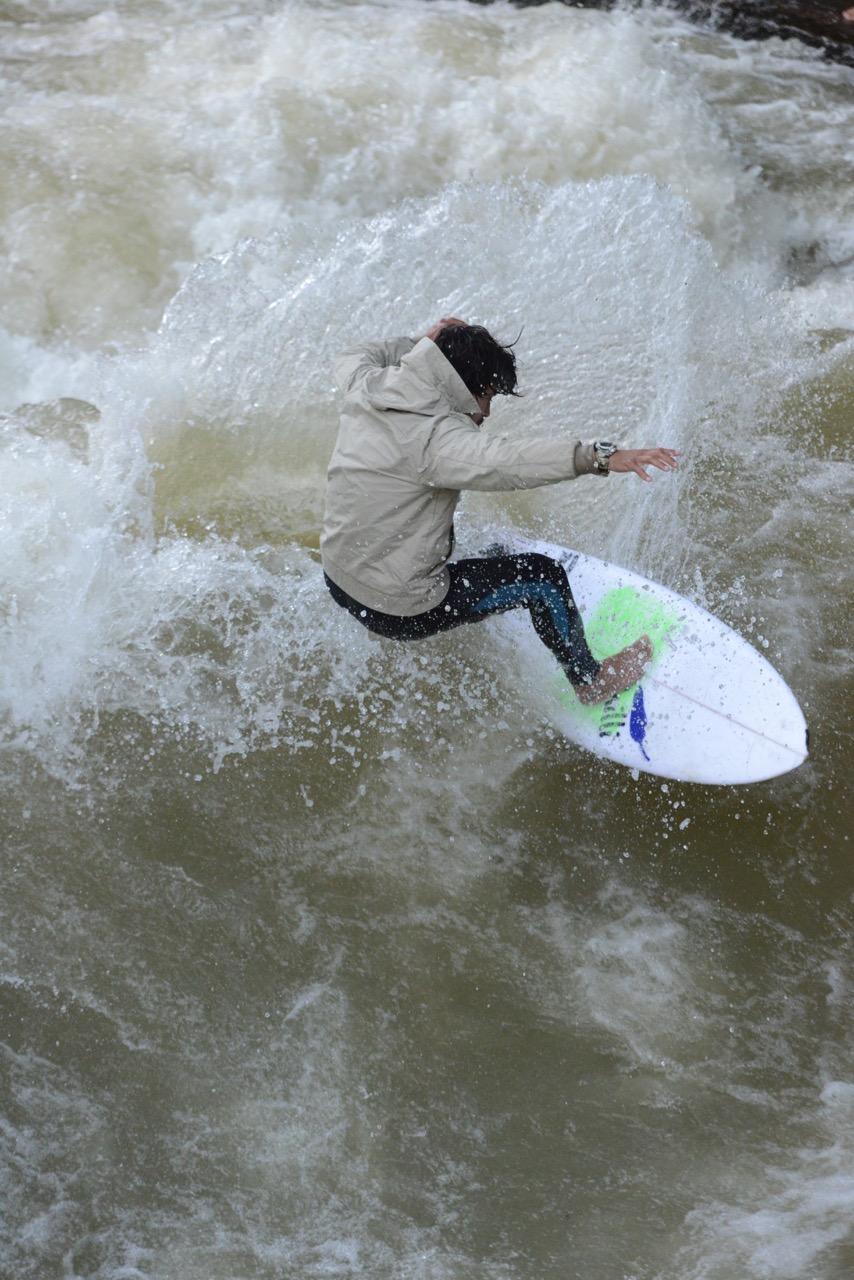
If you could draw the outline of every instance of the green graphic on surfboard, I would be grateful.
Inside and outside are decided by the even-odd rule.
[[[600,661],[630,644],[643,635],[648,636],[653,648],[653,669],[665,639],[679,627],[679,621],[675,614],[649,593],[632,586],[616,587],[605,593],[595,608],[584,620],[585,634],[593,656]],[[645,716],[641,697],[638,708],[639,686],[634,686],[604,703],[591,707],[582,707],[562,677],[558,685],[561,700],[577,717],[596,724],[601,737],[613,737],[631,715],[633,719],[632,736],[636,737],[635,726],[640,733],[639,744],[643,750],[642,740]]]

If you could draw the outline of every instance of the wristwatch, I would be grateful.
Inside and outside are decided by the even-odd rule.
[[[596,441],[593,445],[595,470],[598,474],[607,475],[610,473],[610,461],[613,454],[618,450],[619,446],[613,443],[606,441]]]

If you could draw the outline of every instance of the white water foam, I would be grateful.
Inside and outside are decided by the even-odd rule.
[[[496,430],[547,431],[570,441],[579,434],[618,434],[629,443],[674,442],[703,458],[700,430],[761,413],[803,360],[796,335],[761,290],[728,283],[687,223],[683,204],[655,184],[639,177],[552,189],[522,184],[451,188],[442,197],[348,227],[310,251],[276,235],[204,263],[177,296],[150,351],[105,365],[97,395],[99,415],[81,423],[60,415],[49,431],[25,413],[6,420],[5,703],[10,732],[91,717],[120,706],[195,726],[225,751],[269,733],[285,710],[285,673],[295,660],[303,684],[316,664],[310,655],[334,642],[334,623],[313,560],[290,541],[306,527],[314,547],[321,513],[323,473],[334,435],[335,395],[328,372],[335,351],[366,333],[421,331],[434,315],[453,310],[491,323],[507,336],[526,326],[520,352],[526,397],[496,411]],[[550,523],[560,541],[584,541],[601,522],[594,491],[579,484],[570,497],[552,491],[509,502]],[[612,534],[596,546],[607,555],[619,552],[621,518],[636,542],[638,519],[668,521],[674,541],[679,527],[674,488],[665,509],[644,494],[613,490]],[[361,645],[337,653],[342,681]],[[483,498],[468,505],[474,522],[488,514]]]

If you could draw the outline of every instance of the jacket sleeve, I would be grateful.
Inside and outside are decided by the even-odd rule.
[[[353,390],[364,377],[373,370],[396,365],[413,349],[417,340],[409,337],[399,337],[386,341],[361,344],[348,349],[339,355],[334,362],[334,375],[342,393],[346,394]]]
[[[422,482],[442,488],[496,491],[538,487],[596,472],[592,444],[541,438],[515,440],[483,432],[461,415],[452,415],[437,422],[424,456]]]

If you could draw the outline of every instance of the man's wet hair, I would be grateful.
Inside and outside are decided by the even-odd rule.
[[[502,345],[484,327],[475,325],[453,325],[442,328],[434,340],[436,344],[460,376],[468,389],[475,396],[482,395],[490,386],[496,394],[515,395],[517,382],[516,358],[511,345]]]

